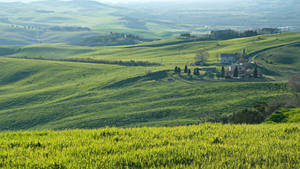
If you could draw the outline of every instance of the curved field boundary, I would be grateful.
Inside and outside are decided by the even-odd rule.
[[[132,61],[134,60],[128,61],[117,61],[101,60],[83,59],[54,59],[38,58],[20,57],[5,57],[8,58],[22,59],[37,60],[55,61],[66,62],[70,62],[85,63],[102,64],[120,65],[123,66],[142,66],[146,67],[157,66],[161,66],[161,64],[159,63],[143,61]]]

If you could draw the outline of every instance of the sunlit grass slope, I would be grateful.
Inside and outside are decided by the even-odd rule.
[[[226,52],[239,52],[246,47],[249,54],[268,48],[297,42],[300,38],[300,34],[292,33],[285,34],[271,35],[222,41],[183,42],[179,39],[173,39],[143,44],[143,47],[131,46],[109,47],[77,47],[62,45],[42,45],[19,47],[1,47],[0,72],[0,130],[40,129],[91,128],[96,128],[108,126],[128,127],[139,126],[157,126],[187,124],[196,123],[213,120],[243,108],[249,108],[257,101],[265,101],[288,92],[286,83],[278,81],[258,82],[230,82],[188,77],[186,74],[176,75],[172,72],[176,64],[181,67],[194,61],[195,52],[199,49],[208,49],[210,54],[209,62],[211,66],[219,68],[220,65],[216,56],[220,53]],[[79,58],[83,59],[92,58],[97,60],[122,61],[134,60],[161,63],[161,66],[125,66],[106,64],[81,63],[56,61],[50,59]],[[29,58],[39,58],[51,60],[38,60]]]
[[[0,168],[103,168],[107,169],[124,168],[132,168],[136,169],[143,168],[212,168],[270,168],[274,169],[278,168],[292,169],[299,168],[299,155],[300,147],[299,143],[300,135],[300,128],[299,124],[260,125],[232,125],[210,124],[204,124],[197,126],[166,128],[138,128],[124,129],[108,128],[96,130],[70,130],[55,132],[56,131],[16,132],[4,132],[0,133]]]
[[[92,128],[110,126],[160,125],[169,124],[193,123],[207,120],[224,113],[229,113],[243,107],[249,107],[254,101],[268,99],[287,92],[286,83],[276,82],[253,82],[249,83],[237,82],[219,82],[211,83],[203,81],[189,81],[168,71],[146,75],[148,71],[161,68],[151,67],[130,67],[94,64],[76,63],[15,59],[6,59],[2,58],[0,64],[2,70],[0,92],[0,123],[1,129],[32,129],[51,128],[55,129],[72,128]]]
[[[257,55],[257,57],[258,63],[267,69],[273,72],[277,72],[280,75],[289,77],[300,72],[300,43],[296,43],[296,44],[289,45],[274,49],[269,50],[261,53]]]

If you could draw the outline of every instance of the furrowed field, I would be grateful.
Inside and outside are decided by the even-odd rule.
[[[232,125],[210,124],[204,124],[197,126],[180,127],[168,128],[139,128],[123,129],[109,128],[94,130],[39,131],[5,132],[0,133],[0,167],[5,168],[103,168],[107,169],[124,168],[232,168],[299,168],[300,148],[299,142],[300,136],[300,128],[299,124],[280,124],[274,125],[270,124],[258,125]]]

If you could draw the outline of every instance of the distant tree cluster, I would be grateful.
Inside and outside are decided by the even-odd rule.
[[[231,68],[231,72],[228,68],[226,71],[223,65],[220,74],[219,72],[219,77],[224,78],[230,79],[231,78],[258,78],[263,76],[261,70],[260,73],[257,66],[251,68],[246,66],[234,65],[236,66],[230,66]]]
[[[176,66],[174,72],[180,74],[181,74],[181,68]]]
[[[187,32],[185,33],[180,34],[180,36],[184,38],[188,38],[192,37],[191,33]]]
[[[190,70],[186,64],[184,68],[184,73],[185,73],[189,75],[191,75],[192,71],[191,73],[191,68]],[[180,74],[181,72],[181,68],[176,66],[174,70],[175,73]],[[199,69],[197,68],[195,68],[193,74],[196,75],[200,75]]]
[[[34,24],[23,24],[21,25],[10,25],[11,28],[18,29],[32,30],[47,31],[65,32],[70,32],[87,31],[91,31],[91,29],[87,27],[73,26],[41,26]]]
[[[195,68],[193,74],[197,76],[201,75],[200,74],[199,69],[197,68]]]
[[[141,42],[147,42],[152,41],[151,39],[147,39],[140,37],[136,35],[125,33],[115,33],[111,32],[111,33],[105,35],[101,35],[88,37],[82,39],[78,42],[74,42],[75,45],[88,46],[107,46],[126,45],[130,45],[137,44]]]
[[[245,37],[258,36],[256,35],[271,34],[280,33],[280,30],[276,28],[262,28],[264,29],[252,30],[247,30],[243,32],[241,32],[229,29],[227,30],[223,30],[211,31],[210,38],[210,39],[219,40],[223,40],[236,38]]]
[[[51,31],[66,32],[70,32],[85,31],[91,31],[91,29],[87,27],[70,26],[52,26],[54,27],[50,27],[47,29]]]

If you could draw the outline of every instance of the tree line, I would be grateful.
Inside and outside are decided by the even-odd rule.
[[[128,61],[119,61],[101,60],[96,60],[88,58],[89,59],[80,59],[82,58],[75,59],[77,58],[71,59],[49,59],[40,57],[36,58],[32,58],[24,56],[25,57],[12,57],[15,58],[31,59],[40,60],[57,61],[74,62],[88,63],[103,64],[111,64],[125,66],[145,66],[143,67],[152,66],[161,66],[161,64],[159,63],[144,61],[136,61],[132,60]]]
[[[189,74],[187,75],[191,75],[192,72],[191,69],[190,70],[186,64],[184,68],[184,73]],[[177,74],[181,74],[181,68],[176,66],[175,67],[174,72]],[[194,68],[193,73],[194,75],[199,76],[200,74],[200,73],[198,68]]]

